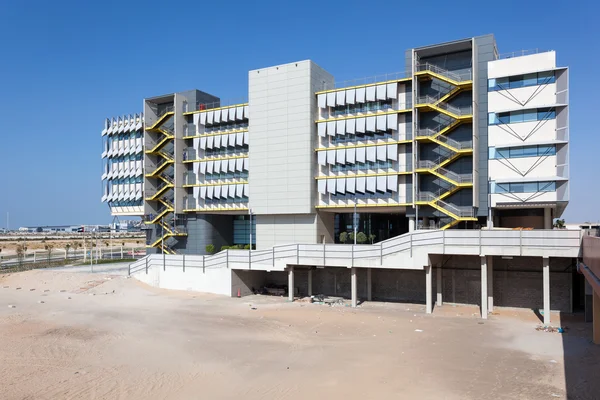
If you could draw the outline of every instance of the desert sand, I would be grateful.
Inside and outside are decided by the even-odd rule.
[[[486,321],[479,319],[477,307],[443,305],[431,315],[424,314],[424,305],[369,302],[356,309],[286,301],[279,297],[252,296],[239,299],[195,293],[168,291],[148,287],[111,269],[93,274],[67,268],[59,270],[40,270],[0,276],[0,366],[2,399],[401,399],[528,399],[591,398],[598,393],[600,347],[591,345],[586,325],[574,323],[566,335],[536,331],[539,320],[529,311],[499,310]]]

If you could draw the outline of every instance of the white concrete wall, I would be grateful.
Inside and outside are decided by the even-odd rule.
[[[317,108],[315,92],[322,89],[323,84],[333,84],[333,77],[324,70],[309,60],[255,70],[249,72],[249,106],[251,117],[249,132],[252,142],[249,152],[249,156],[252,169],[249,179],[250,191],[250,207],[256,215],[293,214],[314,214],[314,206],[316,198],[316,185],[314,178],[316,167],[316,157],[314,151],[317,135],[315,121],[317,117]],[[258,238],[262,235],[257,231]]]
[[[256,215],[256,249],[266,249],[275,245],[301,243],[313,244],[321,241],[321,235],[325,235],[326,242],[333,242],[332,238],[333,232],[327,231],[326,227],[333,229],[333,219],[325,217],[325,221],[322,221],[322,217],[318,214],[292,214],[288,215]]]
[[[554,69],[556,65],[556,53],[552,51],[547,52],[492,61],[488,63],[488,79],[541,71]]]
[[[490,92],[488,94],[488,100],[489,104],[488,109],[489,112],[498,112],[548,107],[556,104],[556,83],[552,84],[540,85]]]
[[[521,146],[529,144],[541,144],[551,142],[557,139],[557,123],[555,119],[552,120],[523,122],[503,125],[494,125],[488,127],[488,143],[489,147],[515,146]]]
[[[542,203],[548,202],[549,203],[553,203],[557,202],[557,192],[541,192],[539,193],[521,193],[499,194],[491,194],[491,199],[492,207],[496,207],[497,203],[509,203],[517,205],[521,205],[525,202]]]
[[[192,267],[186,267],[185,272],[179,265],[173,266],[173,261],[167,260],[167,268],[163,271],[162,265],[155,264],[148,268],[148,273],[146,274],[145,268],[140,268],[138,272],[132,273],[133,277],[151,286],[166,289],[194,291],[232,296],[232,279],[231,270],[223,266],[210,268]]]
[[[520,179],[525,177],[529,178],[534,176],[543,182],[544,177],[549,178],[556,177],[556,156],[548,156],[544,157],[530,157],[503,159],[493,159],[488,161],[489,175],[492,180],[515,178],[515,181],[519,181]]]

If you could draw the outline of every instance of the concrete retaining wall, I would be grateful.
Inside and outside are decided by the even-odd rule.
[[[194,291],[232,296],[232,270],[223,267],[219,268],[209,268],[187,267],[184,273],[183,268],[169,267],[165,270],[160,266],[149,266],[147,274],[144,267],[132,273],[132,277],[152,286],[167,289]]]

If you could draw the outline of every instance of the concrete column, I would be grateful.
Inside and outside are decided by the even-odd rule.
[[[309,269],[308,272],[308,295],[309,297],[312,296],[312,284],[313,286],[312,277],[312,269]]]
[[[487,287],[488,295],[488,312],[493,312],[494,295],[493,294],[493,280],[494,276],[493,269],[493,257],[491,256],[487,256],[487,277],[488,283]]]
[[[415,217],[410,217],[409,220],[409,232],[411,232],[415,230]]]
[[[351,267],[351,287],[352,307],[356,308],[357,304],[357,270],[354,266],[352,269]]]
[[[593,299],[593,339],[594,343],[600,345],[600,294],[594,292]]]
[[[432,300],[432,265],[428,265],[423,268],[425,268],[426,278],[426,313],[431,315],[433,307]]]
[[[544,315],[544,325],[550,325],[551,321],[550,308],[550,277],[549,258],[544,256],[543,261],[543,293]]]
[[[429,227],[429,218],[427,217],[423,217],[423,228],[426,229]]]
[[[442,284],[443,286],[442,277],[442,266],[443,265],[439,264],[436,268],[437,276],[436,286],[437,294],[436,306],[441,307],[442,305]]]
[[[544,229],[552,229],[552,209],[548,207],[549,208],[544,208]]]
[[[480,256],[481,268],[481,316],[484,320],[488,318],[488,296],[487,292],[488,286],[487,277],[488,273],[487,260],[487,256]]]
[[[367,268],[367,299],[368,301],[372,301],[372,270],[371,268]]]
[[[288,270],[288,297],[289,301],[293,302],[294,300],[294,267],[289,265]]]

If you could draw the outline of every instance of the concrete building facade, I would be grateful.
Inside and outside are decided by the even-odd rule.
[[[294,270],[311,271],[305,287],[343,294],[356,299],[360,290],[356,282],[366,282],[364,297],[401,300],[418,299],[434,290],[442,297],[466,303],[495,291],[501,304],[531,304],[551,307],[544,288],[563,294],[572,288],[571,254],[536,256],[536,262],[529,262],[522,253],[505,258],[499,253],[456,253],[432,253],[422,259],[400,259],[384,268],[384,253],[387,243],[413,244],[418,232],[448,232],[467,241],[484,228],[500,237],[504,229],[552,229],[552,219],[560,217],[568,202],[568,68],[557,67],[555,52],[499,56],[493,34],[406,50],[401,73],[340,83],[328,72],[310,59],[248,71],[247,101],[227,102],[214,95],[195,90],[145,99],[143,113],[144,182],[143,187],[143,210],[149,253],[162,253],[230,265],[229,251],[218,252],[231,246],[250,247],[241,270],[270,257],[272,275],[263,266],[261,276],[294,282]],[[357,265],[355,251],[380,252],[377,272],[368,265]],[[296,252],[297,262],[279,269],[275,268],[277,251]],[[520,281],[536,301],[515,301],[512,280]],[[305,255],[313,264],[300,263],[303,245],[323,255],[323,262]],[[329,267],[346,265],[353,271],[339,280]],[[573,308],[568,296],[554,299],[557,310]],[[263,278],[236,273],[233,281],[265,282]],[[532,284],[526,274],[539,274],[542,285]],[[411,279],[421,280],[425,275],[427,286],[410,285]],[[476,290],[467,283],[476,275],[481,281]],[[328,256],[328,246],[335,246],[341,257]],[[558,275],[560,262],[565,263],[566,275]],[[439,270],[434,283],[431,275]],[[220,252],[211,258],[203,255]],[[494,268],[506,271],[499,275]]]

